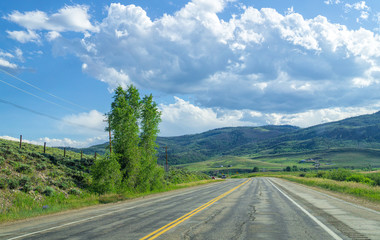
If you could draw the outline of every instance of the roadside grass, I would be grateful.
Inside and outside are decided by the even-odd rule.
[[[354,182],[341,181],[337,181],[328,179],[314,178],[308,178],[293,176],[287,175],[289,176],[282,175],[277,177],[289,180],[295,182],[310,186],[323,188],[332,191],[351,195],[368,200],[373,202],[380,203],[380,186],[371,186],[366,184]]]
[[[94,194],[84,194],[84,193],[80,196],[76,196],[70,195],[66,196],[62,193],[58,193],[53,196],[47,196],[42,199],[36,199],[37,196],[29,194],[22,192],[9,192],[2,192],[3,197],[8,201],[1,204],[0,215],[0,222],[6,222],[44,215],[58,212],[71,209],[77,209],[82,207],[94,205],[99,203],[99,197]]]
[[[63,193],[56,193],[52,196],[43,196],[41,200],[36,198],[41,198],[41,196],[26,193],[19,191],[0,191],[1,197],[7,200],[0,204],[0,223],[8,222],[60,212],[67,210],[77,209],[94,205],[112,203],[145,196],[153,194],[175,190],[219,181],[224,181],[222,180],[213,180],[209,179],[207,180],[202,180],[191,182],[176,184],[171,184],[162,189],[154,191],[142,193],[135,193],[129,192],[117,194],[109,194],[99,195],[92,193],[82,193],[78,196],[72,195],[66,195]]]
[[[325,178],[315,177],[318,173],[316,172],[312,173],[296,172],[261,172],[259,173],[241,174],[240,177],[273,177],[280,178],[295,182],[309,186],[311,186],[329,190],[335,192],[346,194],[370,201],[376,203],[380,203],[380,186],[372,184],[359,182],[349,181],[339,181]],[[329,172],[339,172],[342,170],[333,170],[331,171],[320,171],[319,174],[322,175]],[[350,176],[357,176],[358,172],[350,171],[353,174]],[[367,177],[371,175],[376,173],[361,174]]]

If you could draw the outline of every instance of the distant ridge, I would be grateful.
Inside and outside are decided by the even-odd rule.
[[[173,137],[158,137],[157,142],[159,146],[159,163],[162,164],[165,160],[165,151],[164,146],[168,146],[168,157],[171,164],[180,164],[204,161],[214,156],[231,155],[237,156],[253,154],[258,155],[266,155],[286,153],[295,153],[318,150],[337,148],[362,148],[380,149],[380,111],[376,113],[349,118],[333,122],[321,124],[307,128],[303,128],[287,125],[272,125],[257,127],[228,127],[211,130],[202,133]],[[108,144],[106,143],[82,149],[70,149],[74,151],[82,151],[87,154],[93,154],[94,152],[103,153],[108,149]]]

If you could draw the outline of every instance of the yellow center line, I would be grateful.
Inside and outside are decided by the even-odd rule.
[[[140,239],[140,240],[144,240],[148,239],[151,240],[156,238],[179,224],[188,219],[199,212],[203,210],[214,203],[231,193],[242,186],[247,183],[250,179],[246,180],[246,181],[235,187],[215,198],[203,205],[197,208],[177,219],[162,227],[151,233]]]

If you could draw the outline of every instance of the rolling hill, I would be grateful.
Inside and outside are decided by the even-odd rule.
[[[347,156],[358,151],[363,152],[369,151],[372,160],[380,156],[377,150],[380,150],[380,112],[349,118],[339,121],[322,124],[306,128],[300,128],[288,125],[280,126],[276,126],[272,125],[259,127],[230,127],[211,130],[203,133],[173,137],[158,137],[157,142],[159,146],[159,151],[158,162],[163,165],[166,157],[165,150],[166,145],[168,148],[168,160],[171,165],[185,164],[205,161],[219,156],[243,156],[253,158],[270,159],[279,156],[298,156],[293,159],[301,159],[309,155],[317,157],[331,151],[335,157],[336,151],[340,151]],[[76,151],[82,150],[88,154],[93,154],[95,150],[99,153],[104,152],[108,149],[108,144],[102,144],[85,149],[70,149]]]

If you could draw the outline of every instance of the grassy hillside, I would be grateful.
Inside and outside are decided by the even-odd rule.
[[[78,200],[88,195],[85,189],[88,185],[89,173],[89,167],[93,162],[93,156],[84,155],[82,159],[80,154],[67,151],[65,158],[63,150],[53,148],[47,148],[45,155],[43,152],[43,147],[24,143],[20,150],[19,143],[0,139],[0,202],[1,204],[0,215],[9,213],[18,214],[13,209],[23,209],[23,205],[32,207],[35,206],[41,211],[50,211],[55,209],[46,209],[52,206],[57,202],[62,202],[61,207],[65,207],[64,202],[74,198],[78,199],[75,204],[80,204]]]
[[[55,190],[67,193],[74,189],[78,190],[86,185],[86,178],[89,171],[89,167],[93,164],[94,156],[84,155],[82,159],[80,154],[74,152],[66,151],[66,155],[64,158],[64,151],[54,148],[47,148],[45,153],[43,153],[43,147],[35,145],[23,143],[22,148],[19,148],[19,143],[17,142],[0,139],[0,178],[2,182],[0,188],[17,189],[21,189],[26,192],[36,189],[42,191],[41,187],[49,186]]]
[[[363,168],[370,165],[378,168],[380,157],[376,149],[380,149],[380,112],[377,113],[355,117],[302,129],[291,126],[236,127],[224,128],[212,130],[203,133],[176,137],[160,137],[156,140],[159,146],[158,163],[164,165],[166,156],[164,147],[168,146],[168,161],[170,165],[176,165],[185,166],[191,169],[210,171],[214,169],[212,164],[240,166],[235,169],[252,169],[255,164],[260,168],[273,169],[280,169],[284,166],[291,165],[308,168],[313,167],[312,163],[301,164],[297,163],[302,159],[315,158],[320,159],[321,167],[329,168],[334,167],[354,167]],[[83,151],[93,155],[95,151],[99,152],[106,151],[108,144],[102,144],[86,149],[77,149],[78,152]],[[226,164],[226,156],[234,156],[239,158],[232,157],[234,164]],[[277,165],[267,166],[269,162]],[[243,164],[241,159],[245,159]],[[190,163],[198,163],[193,165]]]
[[[165,159],[165,151],[164,146],[168,146],[168,161],[174,165],[195,162],[199,162],[207,160],[215,156],[223,155],[230,150],[249,143],[256,143],[292,132],[298,129],[297,127],[289,126],[265,126],[261,127],[240,127],[215,129],[200,134],[188,135],[177,137],[158,138],[159,150],[159,163],[164,163]]]

